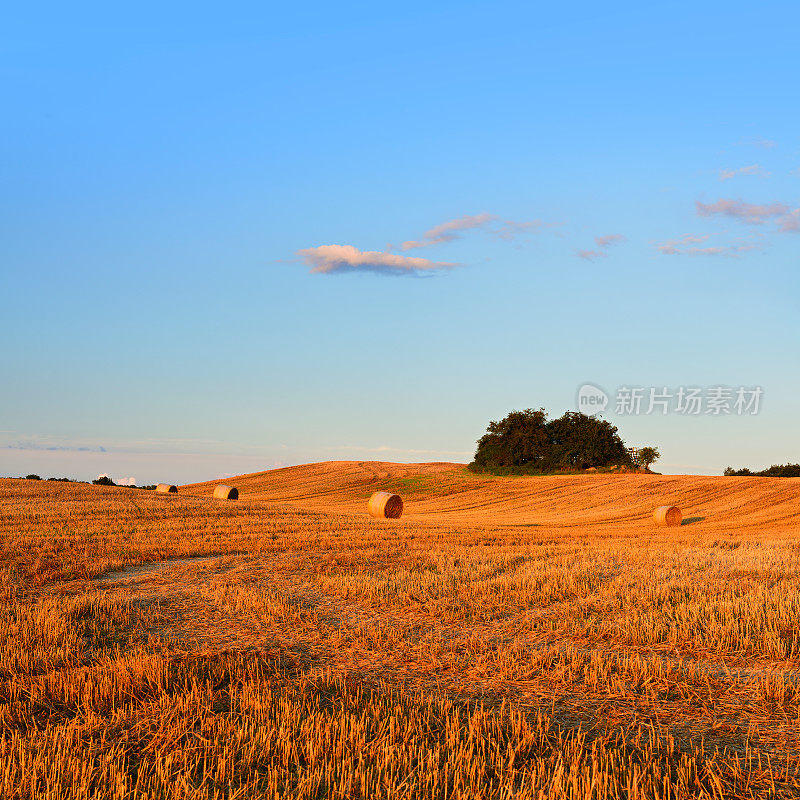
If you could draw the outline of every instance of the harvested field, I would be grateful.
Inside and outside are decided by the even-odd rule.
[[[151,492],[122,488],[0,480],[0,615],[0,745],[4,752],[0,797],[181,798],[288,797],[307,798],[585,798],[796,797],[800,790],[800,479],[625,475],[501,478],[472,475],[460,465],[334,462],[237,477],[238,503],[213,503],[213,483],[182,487],[168,502]],[[407,504],[400,520],[370,519],[365,504],[376,489],[399,493]],[[666,502],[684,510],[683,526],[656,528],[652,509]]]

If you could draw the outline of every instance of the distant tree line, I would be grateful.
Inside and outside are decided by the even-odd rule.
[[[800,464],[794,464],[788,463],[783,465],[773,465],[761,471],[752,471],[748,468],[734,469],[730,466],[725,469],[723,474],[726,476],[749,476],[772,477],[800,477]]]
[[[549,420],[544,409],[528,409],[521,411],[513,411],[500,421],[489,423],[487,431],[478,442],[474,459],[470,466],[473,471],[518,474],[619,467],[633,468],[637,467],[615,426],[607,421],[578,412],[568,411],[560,417]],[[648,465],[659,456],[656,448],[645,448]]]
[[[108,475],[103,475],[92,481],[92,484],[103,486],[118,486]],[[122,484],[119,488],[136,488],[149,490],[153,490],[157,487],[154,485],[149,485],[137,486],[134,484]]]
[[[113,480],[107,476],[102,476],[90,482],[91,484],[105,486],[118,486]],[[50,477],[45,480],[53,482],[65,482],[83,484],[88,484],[88,481],[82,481],[65,477],[58,478],[56,477]],[[125,484],[119,488],[135,488],[149,490],[155,490],[156,485],[146,485],[138,486],[131,484]],[[20,477],[16,478],[10,477],[7,479],[18,480],[43,480],[38,474],[27,474],[24,478]]]

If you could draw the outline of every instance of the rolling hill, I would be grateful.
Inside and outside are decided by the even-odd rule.
[[[239,488],[241,501],[266,501],[308,510],[353,514],[366,514],[366,502],[372,492],[380,489],[398,492],[406,503],[404,519],[437,520],[451,523],[567,527],[651,523],[652,509],[661,504],[677,504],[683,511],[685,523],[729,529],[756,528],[764,531],[798,525],[800,518],[800,479],[637,474],[498,477],[472,474],[464,465],[445,462],[409,464],[362,461],[331,461],[272,470],[224,479]],[[181,486],[181,494],[210,496],[217,481]]]

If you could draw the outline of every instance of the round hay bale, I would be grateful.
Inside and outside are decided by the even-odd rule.
[[[655,509],[653,517],[656,524],[662,526],[677,526],[681,525],[682,519],[682,512],[678,507],[666,505]]]
[[[374,493],[370,498],[368,505],[369,514],[374,517],[395,519],[401,517],[403,510],[403,501],[399,495],[383,491],[379,491]]]
[[[157,486],[155,491],[159,493],[177,493],[177,486],[173,485],[161,483],[157,485]]]
[[[238,499],[239,493],[237,488],[225,485],[217,485],[214,490],[213,496],[215,499],[234,500]]]

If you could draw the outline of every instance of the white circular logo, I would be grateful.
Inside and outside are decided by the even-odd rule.
[[[603,389],[588,383],[583,385],[579,388],[577,393],[578,409],[581,413],[588,415],[593,415],[603,412],[606,408],[610,399]]]

